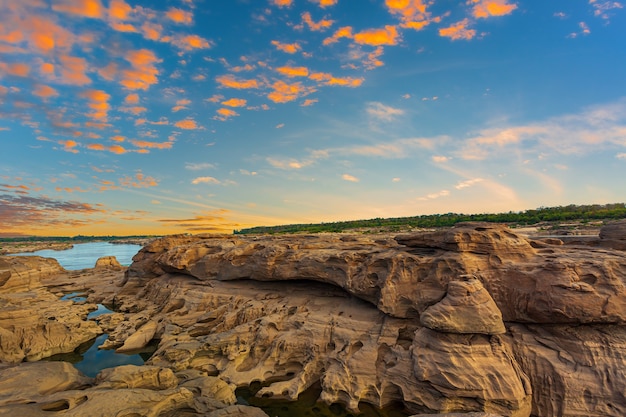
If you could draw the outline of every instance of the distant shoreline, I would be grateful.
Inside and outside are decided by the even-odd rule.
[[[120,238],[112,240],[104,239],[95,236],[92,240],[87,239],[75,242],[48,240],[21,240],[17,239],[9,241],[0,241],[0,255],[10,255],[20,253],[31,253],[43,250],[49,250],[60,251],[72,249],[77,244],[96,242],[100,242],[104,241],[113,244],[134,244],[144,246],[157,237],[150,237],[142,238],[136,237]]]

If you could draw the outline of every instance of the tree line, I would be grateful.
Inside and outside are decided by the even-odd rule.
[[[612,203],[614,204],[573,205],[550,207],[540,207],[536,209],[517,212],[470,214],[451,213],[392,218],[377,218],[365,220],[358,220],[311,224],[297,224],[274,226],[260,226],[236,230],[233,234],[277,234],[339,232],[357,229],[368,229],[379,228],[390,231],[404,230],[414,228],[425,228],[450,227],[459,222],[474,221],[511,224],[511,225],[528,226],[544,222],[558,222],[577,221],[585,223],[591,221],[626,219],[626,205],[622,203]]]

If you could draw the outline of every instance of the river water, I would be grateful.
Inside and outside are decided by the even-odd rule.
[[[93,242],[87,243],[75,244],[71,249],[59,251],[47,249],[35,252],[11,254],[14,256],[38,256],[56,259],[62,267],[68,270],[78,270],[88,268],[93,268],[98,258],[105,256],[115,256],[120,264],[124,266],[129,266],[132,262],[132,257],[141,249],[142,245],[130,244],[112,244],[108,242]]]

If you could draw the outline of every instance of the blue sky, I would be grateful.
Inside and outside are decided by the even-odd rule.
[[[0,3],[0,234],[73,235],[112,235],[223,232],[258,225],[304,223],[453,212],[466,213],[513,211],[556,205],[624,202],[626,193],[626,11],[621,1],[587,0],[516,1],[504,0],[429,1],[423,0],[189,0],[152,2],[124,0],[20,0]]]

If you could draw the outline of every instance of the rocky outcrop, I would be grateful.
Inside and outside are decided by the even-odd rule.
[[[104,256],[106,257],[101,257],[96,261],[95,268],[108,268],[121,270],[123,268],[115,256]]]
[[[24,360],[32,361],[60,353],[72,352],[79,346],[102,333],[100,327],[93,321],[86,320],[88,313],[97,307],[92,304],[77,304],[69,300],[62,300],[46,288],[46,279],[67,273],[55,260],[38,257],[0,257],[0,274],[6,278],[0,288],[0,362],[16,363]]]
[[[103,370],[95,379],[87,378],[81,374],[70,364],[63,362],[41,362],[37,363],[25,363],[0,370],[0,416],[58,416],[81,417],[144,416],[149,417],[166,416],[205,416],[222,409],[227,413],[214,415],[222,415],[261,416],[266,415],[256,408],[256,414],[242,410],[239,414],[229,406],[234,404],[234,388],[217,379],[201,375],[176,375],[169,369],[165,368],[126,366]]]
[[[151,403],[156,413],[190,415],[254,415],[258,409],[234,405],[233,388],[261,384],[257,397],[291,401],[316,386],[320,400],[328,404],[338,403],[355,413],[364,403],[380,408],[401,404],[407,415],[424,415],[539,416],[626,415],[625,379],[626,353],[626,255],[614,246],[623,236],[616,226],[584,244],[530,240],[501,225],[465,223],[449,229],[392,236],[388,235],[208,236],[171,236],[151,242],[136,257],[123,278],[113,269],[100,268],[101,280],[85,275],[43,281],[43,286],[57,292],[79,287],[87,293],[88,302],[104,302],[118,311],[99,320],[110,336],[104,346],[126,351],[157,343],[157,350],[144,367],[122,367],[104,371],[86,388],[64,390],[14,405],[38,411],[45,402],[76,416],[83,403],[95,408],[105,392],[111,401],[124,401],[132,411]]]

